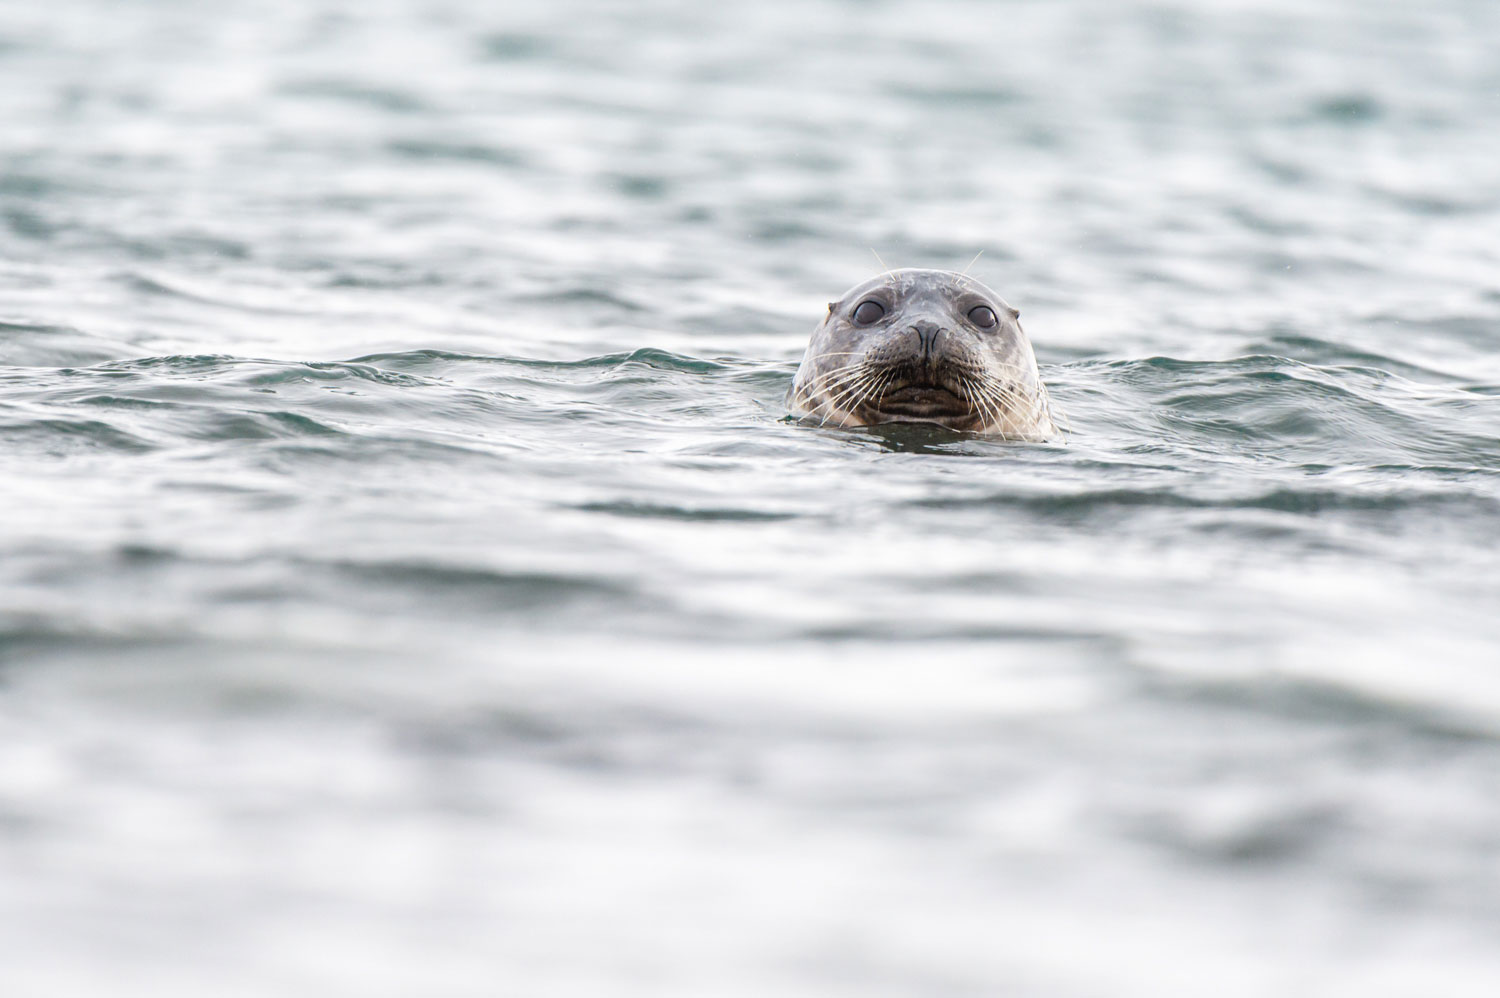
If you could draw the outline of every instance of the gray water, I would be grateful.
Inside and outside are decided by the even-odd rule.
[[[0,6],[0,973],[6,995],[1043,996],[1494,995],[1500,975],[1500,7],[1481,0],[1396,5],[1347,0],[467,4],[430,0],[215,3],[75,0]],[[971,269],[1021,310],[1068,436],[1028,445],[921,429],[845,431],[788,422],[782,397],[824,303],[883,265]]]

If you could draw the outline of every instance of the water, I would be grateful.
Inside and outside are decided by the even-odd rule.
[[[463,4],[438,0],[204,5],[80,2],[0,7],[0,939],[7,993],[202,995],[1492,995],[1500,981],[1500,479],[1500,8],[1474,0],[1398,6],[1339,0],[1180,2]],[[839,431],[787,423],[782,398],[823,303],[878,269],[871,247],[891,266],[965,267],[1019,307],[1070,436],[1050,445],[1006,443],[918,429]]]

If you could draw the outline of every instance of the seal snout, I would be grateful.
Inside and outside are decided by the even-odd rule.
[[[908,327],[908,331],[916,337],[916,352],[921,363],[930,369],[937,356],[937,342],[939,337],[948,331],[937,323],[929,320],[917,320]]]
[[[941,322],[923,318],[911,320],[892,331],[883,350],[879,351],[881,363],[888,369],[899,370],[902,381],[933,387],[941,385],[954,359],[956,344],[949,329]]]
[[[928,318],[910,319],[890,336],[880,358],[880,367],[888,373],[882,388],[868,404],[871,410],[888,419],[913,418],[917,419],[966,418],[973,414],[973,405],[963,394],[961,370],[964,366],[964,350],[945,323]]]

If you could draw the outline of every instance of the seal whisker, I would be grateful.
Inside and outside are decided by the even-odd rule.
[[[1004,419],[998,421],[1003,423],[1007,428],[1015,426],[1017,422],[1017,417],[1023,413],[1030,413],[1033,407],[1025,402],[1014,392],[1005,386],[996,384],[990,387],[988,391],[989,397],[998,411],[1003,411]]]
[[[855,362],[817,376],[811,386],[803,386],[798,396],[810,399],[813,392],[826,390],[835,384],[842,382],[836,381],[849,372],[856,372],[864,366],[864,362]],[[798,387],[794,385],[794,391]]]
[[[1034,415],[1036,405],[1032,400],[1024,399],[1006,383],[995,377],[986,374],[981,376],[981,380],[977,387],[990,404],[994,411],[993,422],[1004,427],[1012,427],[1016,425],[1016,417],[1023,412]]]
[[[879,408],[880,403],[884,400],[885,394],[896,375],[895,369],[888,369],[879,390],[879,394],[876,400],[876,408]]]
[[[829,418],[837,411],[840,401],[854,392],[864,378],[869,376],[868,364],[862,363],[847,365],[818,380],[820,385],[834,394],[827,395],[817,408],[827,408],[820,425],[826,425]],[[855,372],[847,378],[834,379],[851,371]]]
[[[884,391],[894,377],[896,372],[889,370],[873,370],[859,385],[860,393],[848,400],[847,411],[851,416],[862,406],[868,403],[879,394],[883,399]],[[873,407],[878,410],[879,402]]]
[[[969,380],[966,378],[959,381],[959,387],[962,395],[972,408],[979,409],[983,417],[983,405],[977,401],[971,389]]]
[[[991,375],[984,375],[984,383],[986,388],[1012,404],[1018,406],[1028,403],[1032,400],[1024,400],[1015,389],[1010,386],[1014,383],[1005,381]]]
[[[817,387],[822,390],[829,390],[835,387],[840,387],[860,376],[869,367],[865,361],[858,361],[822,374],[816,380]]]
[[[980,411],[983,426],[990,426],[995,425],[1001,421],[999,409],[992,399],[990,399],[980,383],[966,378],[964,386]]]
[[[979,403],[983,416],[983,426],[995,426],[1004,422],[999,404],[987,394],[981,385],[976,383],[972,390]]]
[[[873,399],[875,403],[873,407],[878,410],[887,390],[898,374],[897,369],[887,368],[876,372],[871,382],[869,389],[859,404],[864,405]]]
[[[834,407],[838,407],[849,401],[853,401],[858,395],[872,384],[879,372],[866,368],[856,377],[851,379],[840,393],[831,400]],[[861,402],[854,402],[854,404],[847,407],[845,411],[851,414]]]

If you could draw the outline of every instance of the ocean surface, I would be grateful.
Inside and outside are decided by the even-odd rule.
[[[0,991],[19,996],[522,996],[526,998],[1491,996],[1500,992],[1500,6],[1488,0],[1158,0],[523,3],[70,1],[0,4]],[[788,421],[783,397],[824,303],[888,265],[969,269],[1020,309],[1067,435],[1038,445],[921,429],[835,430]]]

